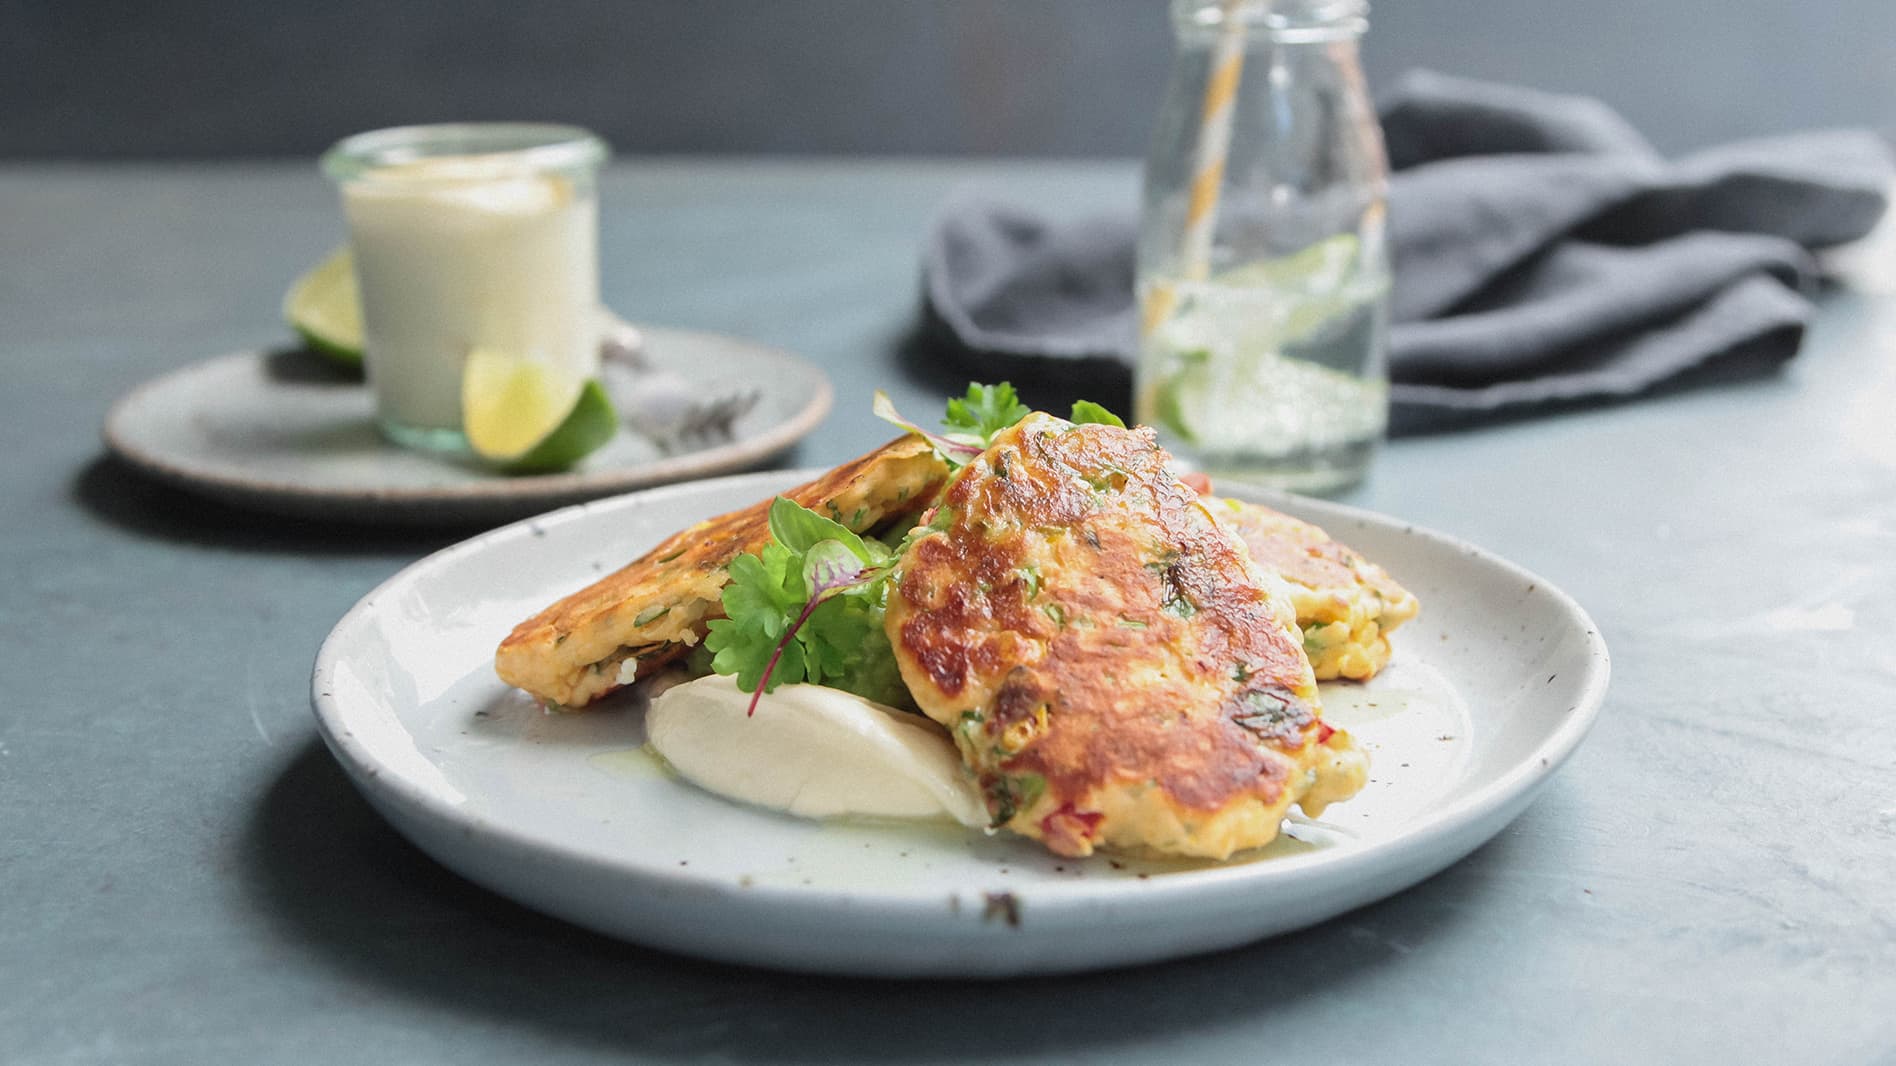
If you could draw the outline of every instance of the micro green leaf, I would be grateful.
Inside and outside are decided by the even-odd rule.
[[[825,540],[839,543],[850,551],[865,565],[874,561],[868,548],[860,536],[839,522],[821,515],[780,495],[773,502],[768,512],[768,523],[772,538],[790,552],[803,553]]]
[[[943,460],[953,467],[960,467],[980,455],[985,447],[929,431],[908,420],[901,415],[885,392],[877,390],[874,395],[872,411],[879,418],[921,436],[932,444]]]
[[[841,542],[834,540],[825,540],[812,545],[804,556],[802,572],[810,600],[822,600],[863,580],[865,574],[869,572],[866,561]]]
[[[1073,403],[1070,420],[1075,424],[1103,424],[1126,429],[1126,423],[1118,416],[1100,404],[1090,401],[1083,400]]]

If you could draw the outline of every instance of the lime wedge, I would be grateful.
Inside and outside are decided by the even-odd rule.
[[[510,472],[545,472],[566,469],[604,444],[617,432],[618,417],[598,380],[578,378],[541,362],[516,358],[481,348],[469,354],[463,371],[463,428],[471,448],[482,458]]]
[[[611,440],[618,430],[618,416],[604,388],[597,379],[589,379],[585,383],[573,408],[554,431],[518,459],[503,463],[503,468],[509,472],[526,473],[556,472],[567,469]]]
[[[310,348],[340,363],[359,368],[362,364],[363,333],[357,285],[350,250],[346,247],[336,251],[293,283],[283,301],[283,317]]]

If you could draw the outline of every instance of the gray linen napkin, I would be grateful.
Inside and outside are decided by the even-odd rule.
[[[1811,308],[1804,294],[1816,272],[1807,250],[1842,243],[1867,234],[1883,212],[1894,169],[1886,144],[1866,131],[1824,131],[1737,143],[1666,161],[1615,113],[1597,101],[1420,72],[1405,77],[1383,99],[1380,111],[1391,158],[1390,235],[1396,271],[1390,340],[1393,432],[1421,432],[1576,403],[1637,396],[1731,367],[1774,366],[1796,353]],[[962,195],[945,207],[925,252],[925,323],[975,374],[1114,373],[1122,379],[1136,343],[1132,289],[1135,222],[1130,215],[1058,221],[978,196]]]

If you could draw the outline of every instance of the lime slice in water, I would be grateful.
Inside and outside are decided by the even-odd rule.
[[[293,283],[283,302],[283,317],[310,348],[340,363],[359,368],[362,364],[363,334],[357,284],[350,251],[346,247],[336,251]]]
[[[509,472],[545,472],[565,469],[605,444],[618,430],[617,414],[598,380],[578,377],[541,362],[515,358],[492,350],[475,349],[464,366],[462,396],[463,428],[471,448],[482,458]]]
[[[1148,386],[1142,419],[1172,431],[1186,443],[1194,445],[1199,443],[1195,425],[1197,414],[1204,406],[1204,397],[1209,388],[1208,353],[1201,350],[1179,354],[1178,363],[1172,373],[1159,379]]]
[[[1261,260],[1225,271],[1214,278],[1214,284],[1235,289],[1258,289],[1272,292],[1289,301],[1289,309],[1280,328],[1279,344],[1296,344],[1309,338],[1338,316],[1362,301],[1361,291],[1352,291],[1349,280],[1358,270],[1359,241],[1353,233],[1343,233],[1324,239],[1285,256]]]

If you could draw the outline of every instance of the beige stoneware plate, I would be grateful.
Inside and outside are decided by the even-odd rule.
[[[942,825],[814,823],[724,800],[670,777],[643,750],[643,704],[629,695],[580,714],[548,714],[494,677],[491,652],[515,622],[694,521],[756,501],[814,475],[808,471],[757,474],[650,490],[548,514],[474,538],[415,563],[366,597],[337,624],[316,658],[312,697],[323,738],[366,796],[405,835],[445,865],[507,897],[609,935],[707,958],[804,971],[889,976],[998,976],[1077,971],[1172,958],[1241,944],[1318,922],[1406,888],[1465,856],[1521,812],[1573,751],[1598,712],[1608,681],[1608,652],[1585,612],[1548,582],[1470,544],[1368,512],[1297,497],[1268,501],[1322,526],[1384,565],[1422,599],[1423,614],[1396,634],[1396,664],[1368,686],[1325,685],[1326,714],[1355,733],[1372,754],[1371,784],[1316,823],[1292,824],[1278,844],[1224,864],[1059,859],[1028,840]]]
[[[669,453],[627,429],[568,473],[527,476],[496,475],[478,465],[399,449],[383,440],[371,422],[371,398],[360,378],[339,372],[308,352],[238,352],[195,363],[137,388],[111,408],[103,428],[107,447],[130,464],[166,482],[234,505],[281,514],[392,524],[496,522],[646,486],[743,470],[777,457],[822,422],[834,396],[823,370],[796,356],[737,338],[701,332],[641,326],[653,369],[675,371],[707,395],[757,387],[759,403],[735,424],[732,438]]]

